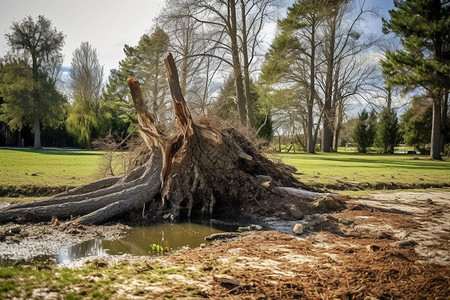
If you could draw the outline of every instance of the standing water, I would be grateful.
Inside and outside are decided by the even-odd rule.
[[[142,227],[136,227],[128,231],[125,237],[117,240],[111,240],[95,239],[87,241],[77,245],[69,246],[64,248],[55,256],[57,263],[67,264],[76,259],[92,256],[129,254],[136,255],[144,255],[155,254],[152,250],[152,245],[154,244],[170,250],[175,250],[185,246],[192,247],[197,247],[206,242],[204,238],[209,235],[225,231],[210,226],[192,223],[168,223]]]

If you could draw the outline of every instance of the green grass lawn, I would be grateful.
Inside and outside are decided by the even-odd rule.
[[[397,154],[392,155],[376,154],[361,154],[352,152],[324,153],[320,152],[316,154],[294,153],[274,153],[267,155],[275,161],[281,161],[298,169],[296,177],[306,184],[325,189],[354,190],[368,190],[390,188],[423,188],[431,186],[441,186],[450,184],[450,161],[433,161],[424,156]],[[29,186],[42,187],[55,187],[78,186],[101,178],[100,167],[103,152],[89,151],[68,151],[23,149],[15,150],[0,149],[0,187],[12,186],[17,187]],[[3,198],[2,201],[9,201],[13,198]],[[25,199],[21,200],[29,201],[36,198]]]
[[[389,154],[363,154],[351,152],[329,153],[320,152],[316,154],[309,154],[303,153],[297,154],[281,153],[274,153],[268,156],[276,160],[280,160],[286,164],[295,166],[299,171],[295,176],[302,182],[325,188],[331,188],[344,182],[356,185],[358,183],[369,187],[380,186],[384,184],[394,184],[403,187],[424,187],[428,184],[433,185],[450,185],[450,160],[438,161],[429,160],[427,156],[399,154],[387,155]]]
[[[99,178],[99,163],[103,152],[87,151],[75,151],[41,150],[23,149],[18,150],[0,149],[0,186],[28,186],[26,185],[58,187],[63,186],[78,186],[89,182]]]

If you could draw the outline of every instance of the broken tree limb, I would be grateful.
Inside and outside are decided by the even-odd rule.
[[[184,97],[183,97],[179,81],[178,72],[176,67],[175,62],[171,53],[170,52],[166,59],[164,60],[168,74],[168,80],[171,93],[172,97],[172,101],[175,115],[177,118],[177,122],[179,127],[184,134],[185,135],[191,135],[193,132],[193,123],[191,115],[189,110],[187,107]]]
[[[155,119],[149,111],[145,101],[142,95],[139,82],[133,78],[129,78],[127,81],[134,104],[138,117],[138,127],[141,132],[141,136],[143,137],[146,144],[150,149],[157,147],[164,151],[165,146],[166,142],[166,138],[156,124]]]

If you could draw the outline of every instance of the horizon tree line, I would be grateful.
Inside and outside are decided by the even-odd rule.
[[[61,67],[61,51],[65,37],[42,15],[35,22],[29,15],[20,22],[15,22],[6,36],[12,51],[2,59],[0,93],[3,103],[0,109],[0,120],[6,123],[9,130],[19,130],[29,125],[35,132],[34,147],[40,148],[39,132],[42,128],[62,128],[74,136],[78,145],[89,147],[92,139],[102,136],[109,130],[121,132],[123,136],[133,134],[136,118],[125,82],[130,75],[140,80],[151,111],[162,125],[173,116],[168,108],[170,101],[162,58],[168,52],[174,52],[179,67],[181,87],[194,112],[200,115],[214,114],[236,118],[243,126],[252,127],[259,132],[268,124],[272,133],[288,135],[307,152],[315,153],[317,141],[321,141],[321,152],[337,151],[344,123],[348,120],[348,105],[366,97],[369,103],[375,99],[376,88],[386,95],[378,110],[381,118],[394,119],[393,93],[405,97],[396,87],[433,104],[431,144],[431,157],[438,160],[448,139],[449,47],[449,8],[438,1],[394,1],[395,9],[390,10],[390,20],[383,20],[383,31],[402,37],[398,50],[386,50],[380,66],[370,59],[383,38],[365,34],[363,28],[365,20],[374,16],[374,12],[358,0],[297,0],[289,7],[285,16],[278,20],[278,29],[272,44],[264,43],[265,24],[275,21],[275,11],[281,7],[277,0],[167,0],[165,9],[150,32],[143,35],[136,46],[124,45],[125,58],[119,63],[119,68],[111,70],[106,86],[103,85],[103,71],[95,48],[85,41],[74,51],[69,80],[71,103],[57,88]],[[37,30],[45,30],[46,42],[34,40]],[[414,108],[415,117],[404,118],[412,123],[423,113]],[[427,11],[414,21],[410,21],[419,9]],[[225,90],[225,78],[230,83]],[[422,29],[429,24],[430,30]],[[36,44],[36,49],[28,47]]]

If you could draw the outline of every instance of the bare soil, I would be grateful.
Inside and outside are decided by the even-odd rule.
[[[226,299],[336,299],[449,299],[450,291],[450,192],[419,193],[402,191],[388,194],[375,194],[361,198],[350,198],[346,202],[348,208],[338,213],[308,216],[298,222],[303,224],[304,233],[298,236],[278,231],[255,231],[243,233],[232,239],[217,241],[214,245],[185,250],[158,257],[139,257],[133,256],[101,258],[84,262],[97,264],[104,258],[104,265],[114,265],[121,261],[137,261],[149,266],[157,264],[175,268],[183,268],[183,272],[167,275],[165,280],[152,283],[128,278],[127,284],[117,284],[113,298],[124,299],[157,299],[171,297]],[[19,242],[12,242],[13,235],[6,235],[0,245],[0,255],[4,255],[9,246],[14,244],[26,249],[32,245],[43,247],[56,237],[69,243],[76,239],[86,239],[105,230],[117,236],[126,228],[119,226],[85,227],[81,230],[72,224],[63,229],[63,225],[42,225],[19,225],[28,235]],[[50,239],[38,230],[51,230]],[[11,230],[12,223],[1,227],[0,231]],[[74,235],[70,230],[81,231]],[[186,292],[195,290],[195,294]],[[28,226],[38,228],[32,230]]]

